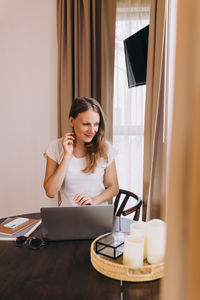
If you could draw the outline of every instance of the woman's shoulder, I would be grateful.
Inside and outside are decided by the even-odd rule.
[[[58,138],[60,139],[55,139],[51,141],[50,142],[48,146],[46,151],[45,152],[45,156],[49,156],[52,159],[59,163],[60,163],[61,160],[63,155],[62,138]]]
[[[117,153],[113,145],[110,141],[106,140],[107,153],[108,157],[108,166],[113,160],[113,158],[114,160]]]
[[[54,139],[49,142],[48,149],[50,149],[55,152],[61,152],[62,150],[62,138],[57,138],[59,139]]]

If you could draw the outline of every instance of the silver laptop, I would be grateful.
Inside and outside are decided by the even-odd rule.
[[[54,241],[59,240],[67,240],[88,239],[92,239],[97,237],[105,233],[112,232],[113,226],[113,219],[114,205],[107,205],[91,206],[87,206],[67,207],[47,207],[41,208],[42,229],[42,233],[44,240]]]

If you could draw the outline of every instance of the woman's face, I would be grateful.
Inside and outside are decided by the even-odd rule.
[[[70,127],[71,125],[74,129],[74,130],[76,137],[77,142],[79,141],[84,143],[88,143],[91,142],[97,132],[99,128],[100,117],[99,114],[91,109],[85,112],[77,114],[79,115],[74,119],[73,117],[71,117],[69,119]]]

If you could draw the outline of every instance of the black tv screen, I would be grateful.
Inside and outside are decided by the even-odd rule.
[[[146,77],[147,63],[148,41],[149,29],[149,25],[148,25],[137,32],[126,39],[124,41],[124,45],[125,57],[127,74],[128,82],[128,86],[129,88],[137,86],[146,84]]]

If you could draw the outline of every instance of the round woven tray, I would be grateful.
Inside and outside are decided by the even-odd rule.
[[[123,256],[122,256],[115,260],[98,254],[95,251],[95,245],[97,240],[107,235],[108,234],[106,234],[97,238],[92,242],[90,251],[91,257],[91,262],[94,268],[99,272],[104,275],[113,279],[135,282],[142,281],[150,281],[161,278],[164,276],[164,263],[161,263],[153,265],[149,264],[145,259],[142,267],[137,269],[134,269],[131,267],[123,265],[122,260],[123,260]]]

